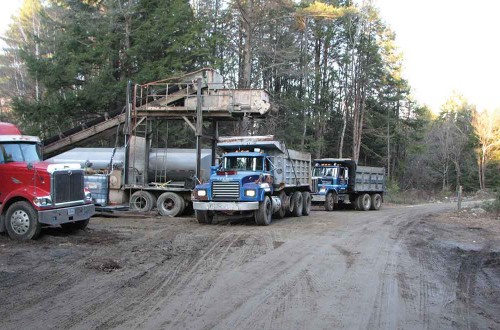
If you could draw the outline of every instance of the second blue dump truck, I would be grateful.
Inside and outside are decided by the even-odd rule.
[[[253,216],[255,221],[259,225],[269,225],[273,217],[281,218],[287,215],[297,216],[308,215],[311,208],[311,154],[288,149],[284,142],[275,140],[273,136],[242,136],[240,137],[220,137],[217,147],[224,152],[218,165],[212,167],[212,171],[209,181],[196,186],[192,194],[193,206],[199,223],[211,224],[215,214],[232,215],[244,215]]]
[[[341,207],[345,204],[353,204],[356,210],[379,210],[382,204],[385,190],[385,169],[381,167],[358,166],[354,160],[348,159],[325,158],[321,159],[315,159],[312,176],[313,203],[324,203],[325,210],[330,211]]]

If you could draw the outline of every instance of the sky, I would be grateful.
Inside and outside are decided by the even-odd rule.
[[[404,56],[404,75],[413,89],[413,94],[420,103],[429,105],[433,111],[438,112],[441,106],[455,91],[465,96],[469,103],[475,104],[478,110],[500,108],[500,18],[500,1],[494,0],[374,0],[375,6],[379,8],[380,15],[396,34],[396,42]]]
[[[396,42],[404,57],[404,77],[408,80],[415,98],[419,103],[428,105],[433,111],[438,112],[443,103],[451,96],[454,91],[464,95],[469,102],[476,105],[479,110],[500,108],[500,17],[500,0],[373,0],[374,5],[379,8],[381,16],[396,34]],[[2,0],[0,7],[0,35],[4,33],[10,21],[10,16],[17,13],[23,0]]]

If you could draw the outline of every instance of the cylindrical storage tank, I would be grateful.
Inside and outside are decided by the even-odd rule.
[[[149,164],[149,169],[148,176],[150,181],[158,182],[173,181],[183,181],[186,179],[192,178],[196,173],[196,149],[157,149],[153,148],[150,153]],[[210,175],[211,155],[211,149],[202,149],[201,154],[201,179],[208,180]]]
[[[96,175],[84,175],[84,187],[88,188],[92,195],[92,199],[95,205],[104,206],[108,205],[108,199],[109,175],[98,174]]]
[[[191,178],[195,175],[196,169],[196,149],[164,148],[152,148],[149,157],[149,167],[148,174],[149,182],[183,181]],[[89,167],[95,170],[108,169],[111,161],[111,156],[113,165],[118,165],[123,166],[124,158],[124,148],[116,148],[114,156],[113,153],[113,148],[76,148],[46,160],[53,163],[79,163],[83,168],[88,161],[93,165]],[[201,179],[208,180],[210,175],[211,155],[211,149],[202,149],[201,154]],[[142,175],[142,169],[131,169],[135,174]],[[134,165],[130,164],[131,168]]]

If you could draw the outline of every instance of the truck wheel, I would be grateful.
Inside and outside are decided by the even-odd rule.
[[[91,219],[88,219],[84,220],[61,224],[62,230],[68,233],[78,230],[83,230],[87,227],[90,220]]]
[[[157,204],[157,208],[160,215],[165,216],[174,217],[181,214],[184,210],[185,206],[185,202],[183,198],[179,195],[175,193],[171,192],[165,192],[158,197]]]
[[[325,204],[324,204],[326,212],[327,211],[333,211],[335,208],[335,201],[337,198],[335,197],[337,197],[335,192],[330,192],[326,195],[325,200]]]
[[[380,194],[375,194],[371,195],[371,205],[370,209],[373,210],[379,210],[381,206],[382,202],[382,198]]]
[[[361,208],[360,209],[364,211],[368,211],[370,209],[371,205],[371,198],[369,194],[362,194],[360,198],[360,204]]]
[[[197,210],[195,210],[195,214],[198,222],[201,224],[212,224],[213,218],[213,213],[209,211]]]
[[[302,193],[299,191],[297,191],[292,194],[291,203],[290,202],[291,206],[293,203],[293,210],[291,210],[291,212],[294,217],[298,217],[302,216],[303,206],[303,200]]]
[[[17,240],[26,240],[35,239],[41,234],[41,225],[38,221],[38,216],[36,210],[31,205],[31,204],[25,201],[20,201],[12,204],[7,211],[5,221],[5,227],[10,237]]]
[[[272,203],[269,197],[270,196],[265,196],[264,201],[259,203],[259,209],[255,211],[254,216],[255,221],[257,225],[266,226],[270,224],[272,220]]]
[[[151,211],[156,203],[156,197],[151,193],[147,191],[140,190],[135,192],[131,195],[129,203],[131,210],[142,212],[146,212]]]
[[[356,196],[356,197],[354,201],[354,206],[355,210],[359,210],[358,211],[362,210],[362,196],[364,195],[360,195]]]
[[[303,202],[303,206],[302,215],[307,216],[310,214],[311,209],[311,205],[312,201],[311,194],[308,192],[302,192]]]
[[[287,196],[285,192],[283,191],[281,191],[278,195],[281,201],[281,206],[279,210],[275,213],[275,217],[278,219],[281,219],[285,217],[288,204],[287,201]]]

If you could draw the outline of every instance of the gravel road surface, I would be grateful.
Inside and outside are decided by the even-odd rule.
[[[317,207],[309,217],[291,218],[275,221],[269,227],[259,227],[249,220],[221,221],[214,225],[199,225],[194,218],[130,218],[93,218],[87,230],[65,235],[60,229],[48,229],[38,241],[16,242],[3,235],[0,239],[0,327],[4,329],[213,329],[500,329],[500,220],[484,215],[454,212],[454,204],[432,204],[410,207],[385,206],[379,211],[366,212],[350,210],[326,212]]]

